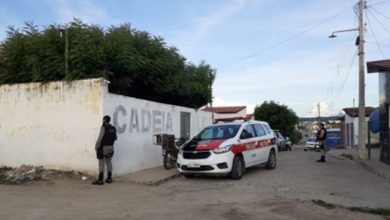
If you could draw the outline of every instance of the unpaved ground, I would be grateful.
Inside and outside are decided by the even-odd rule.
[[[181,177],[156,187],[145,186],[134,184],[124,181],[118,181],[110,185],[98,186],[92,186],[89,182],[72,179],[58,179],[53,183],[39,182],[19,186],[11,185],[0,185],[0,219],[385,219],[381,216],[352,212],[343,208],[328,209],[314,204],[310,200],[319,199],[331,203],[346,206],[362,206],[390,208],[390,183],[373,174],[351,161],[332,158],[325,164],[319,164],[315,162],[319,154],[312,152],[305,152],[301,149],[296,149],[292,152],[284,152],[279,155],[279,163],[277,169],[271,171],[258,167],[248,170],[241,181],[233,181],[225,178],[203,177],[188,179]]]

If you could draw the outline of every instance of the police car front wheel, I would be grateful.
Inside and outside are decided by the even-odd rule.
[[[231,169],[230,177],[235,180],[237,180],[241,179],[244,172],[245,168],[244,162],[242,156],[235,156],[233,160],[232,171]]]

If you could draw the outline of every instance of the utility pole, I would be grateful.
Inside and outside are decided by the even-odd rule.
[[[336,37],[335,33],[345,32],[352,31],[358,31],[359,35],[356,42],[358,47],[359,63],[359,91],[358,126],[358,158],[362,160],[366,160],[367,156],[366,151],[366,135],[365,104],[365,75],[364,42],[365,44],[364,35],[365,27],[363,14],[365,7],[366,9],[366,4],[365,0],[359,0],[358,4],[358,8],[359,22],[358,28],[342,30],[333,32],[328,38],[332,38]]]
[[[320,109],[320,103],[317,104],[318,114],[318,122],[320,123],[321,122]]]
[[[359,159],[363,160],[367,160],[366,149],[366,131],[365,126],[366,128],[365,111],[365,70],[364,47],[364,42],[365,44],[364,35],[365,28],[364,21],[363,12],[366,5],[364,0],[359,0],[358,7],[359,5],[359,38],[358,42],[359,56],[359,110],[358,114],[359,118],[358,129],[358,151]]]

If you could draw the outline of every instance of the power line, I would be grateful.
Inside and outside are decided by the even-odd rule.
[[[375,5],[377,5],[385,3],[390,2],[390,0],[385,0],[383,1],[377,2],[370,5],[369,6],[369,7]]]
[[[382,46],[383,48],[383,46],[386,47],[390,46],[390,42],[381,42]],[[365,41],[365,43],[373,44],[377,44],[375,42],[369,41]]]
[[[218,69],[222,69],[227,67],[233,65],[237,64],[249,59],[257,56],[270,50],[275,48],[292,40],[318,27],[330,21],[344,13],[351,8],[351,6],[334,15],[329,18],[322,21],[317,24],[312,26],[307,29],[296,34],[286,39],[282,40],[277,43],[274,44],[269,47],[266,48],[261,51],[255,53],[246,57],[240,59],[234,62],[221,67]]]
[[[340,76],[340,65],[341,61],[345,61],[345,56],[348,54],[350,54],[350,51],[354,52],[353,48],[356,46],[353,44],[349,44],[344,48],[342,49],[340,54],[338,55],[336,60],[338,60],[337,69],[337,76]],[[330,82],[330,86],[331,86],[338,82],[336,81],[339,79],[333,79],[331,83]],[[354,56],[354,54],[351,55]],[[350,59],[352,59],[351,57]],[[347,61],[348,63],[348,60]],[[344,65],[344,62],[343,63]]]
[[[383,28],[389,32],[390,32],[390,30],[384,25],[383,24],[373,13],[372,14],[370,10],[368,10],[368,14],[369,12],[371,16],[374,17],[374,18]]]
[[[373,7],[369,7],[369,9],[373,10],[384,17],[390,20],[390,17],[384,14]]]
[[[380,45],[379,44],[378,40],[377,39],[374,31],[373,30],[372,26],[370,22],[370,20],[368,16],[367,12],[367,10],[365,14],[366,14],[367,21],[371,31],[375,40],[379,50],[382,55],[383,59],[385,59],[385,56],[383,51]]]
[[[350,64],[348,68],[347,73],[339,89],[337,94],[336,94],[337,96],[335,98],[335,102],[337,102],[339,97],[341,93],[344,88],[346,82],[350,75],[351,71],[351,69],[354,63],[355,63],[355,59],[357,56],[357,49],[356,49],[351,60]]]

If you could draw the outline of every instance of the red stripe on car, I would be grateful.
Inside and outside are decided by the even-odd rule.
[[[240,143],[233,146],[231,151],[235,154],[241,153],[248,150],[252,150],[257,148],[266,147],[272,145],[272,139],[268,139],[264,140],[256,141],[245,143]]]

